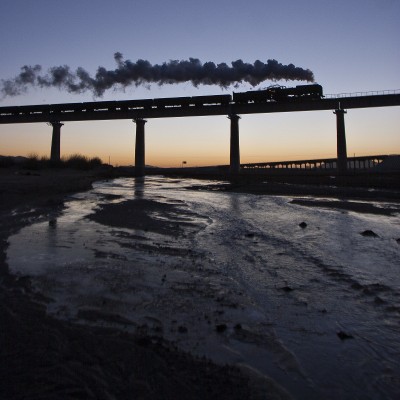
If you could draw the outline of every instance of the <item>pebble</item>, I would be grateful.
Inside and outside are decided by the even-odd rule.
[[[337,333],[337,335],[342,341],[347,339],[351,339],[355,338],[353,336],[342,331],[341,331]]]
[[[227,327],[227,325],[225,324],[220,324],[216,325],[216,330],[218,333],[222,333],[222,332],[226,331]]]
[[[371,230],[366,230],[362,232],[359,233],[363,236],[370,237],[378,237],[378,235],[374,232]]]
[[[178,328],[178,332],[181,333],[187,333],[188,331],[187,327],[183,326],[179,326]]]

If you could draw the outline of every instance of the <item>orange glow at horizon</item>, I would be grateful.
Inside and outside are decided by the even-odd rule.
[[[240,135],[240,163],[299,160],[336,157],[336,120],[331,111],[258,115],[243,115],[239,123]],[[230,121],[224,116],[149,120],[145,126],[146,136],[146,165],[165,167],[180,167],[185,160],[187,167],[229,164],[230,132]],[[61,129],[61,156],[80,154],[90,157],[100,157],[105,164],[111,161],[112,166],[134,165],[135,125],[132,121],[121,120],[117,121],[67,122]],[[400,154],[400,116],[396,107],[366,110],[349,110],[345,117],[347,146],[348,157],[365,155],[392,154]],[[0,155],[25,156],[32,154],[49,157],[51,142],[52,128],[43,123],[31,124],[0,125]]]

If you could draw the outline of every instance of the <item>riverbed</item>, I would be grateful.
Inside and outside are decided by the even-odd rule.
[[[218,363],[236,365],[249,369],[279,385],[295,399],[396,398],[400,393],[400,273],[400,217],[398,213],[372,213],[351,211],[351,207],[326,207],[332,199],[302,198],[303,203],[292,203],[292,196],[262,196],[221,191],[221,183],[153,177],[142,179],[124,178],[94,183],[94,189],[68,197],[64,212],[48,216],[48,220],[26,227],[9,239],[7,262],[12,273],[31,277],[34,287],[48,298],[47,309],[52,316],[74,322],[106,326],[163,338],[185,351],[209,358]],[[376,208],[393,209],[393,203],[367,202]],[[304,203],[321,199],[325,207],[307,207]]]

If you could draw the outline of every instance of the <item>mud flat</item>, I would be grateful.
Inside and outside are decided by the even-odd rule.
[[[369,202],[352,201],[336,200],[325,200],[307,199],[303,199],[299,198],[291,201],[292,204],[295,204],[310,207],[317,207],[321,208],[342,210],[355,212],[360,213],[382,215],[392,216],[400,213],[400,204],[388,204],[384,207],[373,204]]]
[[[178,350],[162,339],[146,335],[135,335],[108,328],[93,327],[69,323],[48,316],[46,312],[46,298],[32,288],[29,277],[16,277],[9,273],[6,261],[7,238],[25,226],[60,213],[63,207],[63,198],[66,194],[89,189],[93,181],[98,180],[99,176],[92,172],[60,171],[32,171],[0,170],[0,177],[0,398],[9,399],[130,399],[134,398],[151,399],[218,399],[287,398],[286,393],[271,385],[233,367],[216,365],[205,359],[199,359]],[[149,229],[160,229],[159,222],[155,225],[143,218],[140,223],[149,225]],[[105,212],[101,217],[112,221],[112,217]],[[145,208],[152,204],[143,204]]]
[[[121,179],[97,182],[92,190],[86,191],[99,176],[65,171],[5,176],[0,211],[1,220],[0,317],[0,352],[0,398],[208,398],[290,398],[286,390],[295,398],[362,398],[366,392],[377,398],[396,398],[399,366],[396,355],[398,311],[398,204],[394,201],[382,202],[380,195],[369,202],[368,189],[356,190],[356,197],[329,196],[312,196],[306,186],[285,184],[249,186],[222,182],[156,177],[143,180]],[[250,194],[272,194],[276,191],[287,196],[254,196]],[[86,192],[64,198],[75,189]],[[370,349],[370,342],[385,350]],[[382,350],[388,356],[382,360]]]
[[[338,186],[333,181],[331,185],[327,184],[319,184],[280,182],[267,181],[263,182],[227,182],[217,185],[213,185],[209,189],[229,192],[244,193],[259,195],[298,196],[312,196],[324,198],[348,199],[359,200],[396,202],[400,201],[400,190],[398,187],[388,188],[361,187],[356,185]]]

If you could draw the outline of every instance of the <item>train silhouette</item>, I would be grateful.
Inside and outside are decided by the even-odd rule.
[[[323,89],[321,85],[317,84],[313,84],[309,85],[301,85],[291,88],[287,88],[283,86],[275,85],[262,90],[233,93],[232,99],[234,103],[259,103],[271,101],[307,100],[320,99],[323,97]]]
[[[279,102],[298,101],[317,100],[323,98],[323,89],[321,85],[317,84],[311,84],[309,85],[299,85],[295,87],[289,88],[277,85],[271,86],[266,89],[242,92],[235,92],[232,94],[203,96],[163,98],[113,101],[86,102],[78,103],[50,104],[20,106],[0,107],[0,116],[32,114],[56,114],[74,112],[78,113],[83,112],[112,111],[119,112],[142,109],[161,109],[179,107],[203,107],[217,105],[244,104],[249,104],[269,102]]]

